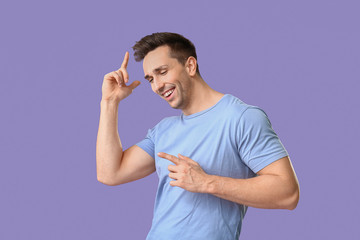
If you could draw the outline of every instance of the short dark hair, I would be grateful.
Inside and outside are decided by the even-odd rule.
[[[191,56],[197,60],[197,56],[195,47],[193,43],[182,35],[176,33],[166,32],[158,32],[150,35],[144,36],[141,40],[137,41],[133,47],[135,60],[139,62],[144,59],[149,52],[154,50],[158,47],[163,46],[169,46],[170,50],[170,56],[177,59],[181,64],[185,65],[186,60]],[[200,75],[198,63],[196,72]]]

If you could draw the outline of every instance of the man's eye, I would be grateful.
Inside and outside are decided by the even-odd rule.
[[[159,74],[164,75],[168,72],[167,71],[163,71]]]
[[[153,80],[154,79],[149,79],[148,81],[150,84]]]

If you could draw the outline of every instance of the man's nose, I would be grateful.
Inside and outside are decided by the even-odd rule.
[[[154,85],[155,89],[154,89],[157,93],[161,93],[163,90],[165,84],[164,83],[160,78],[154,78],[153,81],[154,81]]]

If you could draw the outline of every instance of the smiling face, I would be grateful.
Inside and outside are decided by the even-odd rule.
[[[182,65],[177,59],[170,56],[170,48],[167,46],[160,46],[146,55],[143,61],[143,67],[145,75],[145,79],[148,80],[153,91],[167,101],[172,108],[185,110],[189,105],[192,94],[191,91],[191,77],[193,73],[188,70],[186,65]]]

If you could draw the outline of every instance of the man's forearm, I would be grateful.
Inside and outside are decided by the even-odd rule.
[[[158,156],[168,160],[173,163],[168,166],[169,176],[173,180],[168,183],[172,186],[179,187],[191,192],[208,193],[227,200],[248,206],[259,208],[270,208],[295,209],[299,199],[299,186],[297,178],[289,158],[284,157],[268,165],[256,173],[259,175],[253,178],[243,179],[238,179],[207,174],[197,162],[188,157],[178,154],[178,157],[159,151]]]
[[[294,209],[297,204],[299,196],[297,184],[290,182],[289,184],[289,179],[275,175],[263,175],[247,179],[237,179],[212,175],[209,175],[206,192],[227,200],[248,206],[259,208],[282,209]]]
[[[110,183],[116,172],[120,167],[121,160],[123,152],[121,141],[118,132],[118,103],[111,101],[101,101],[101,108],[99,126],[97,138],[96,149],[97,178],[100,181],[104,183]]]

